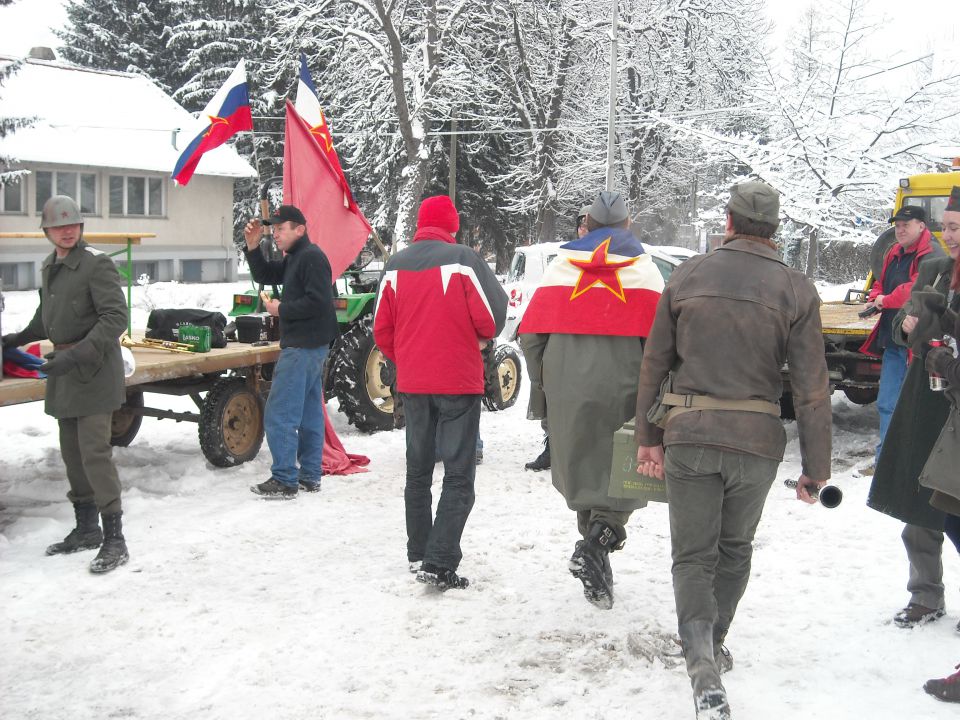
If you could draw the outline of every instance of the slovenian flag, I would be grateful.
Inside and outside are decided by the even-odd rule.
[[[308,124],[311,133],[314,137],[339,177],[343,192],[344,207],[355,208],[355,203],[337,154],[333,146],[332,135],[319,101],[318,93],[310,75],[305,54],[300,52],[300,66],[294,108],[299,116]]]
[[[241,60],[231,74],[225,83],[210,101],[197,119],[196,124],[182,134],[188,139],[188,144],[180,156],[172,173],[173,180],[181,185],[186,185],[191,178],[203,154],[221,145],[238,132],[252,130],[253,126],[245,68],[245,61]]]
[[[653,322],[657,304],[664,286],[662,275],[633,233],[626,229],[603,227],[560,247],[558,254],[550,263],[541,282],[530,299],[519,328],[519,333],[558,333],[647,337]]]

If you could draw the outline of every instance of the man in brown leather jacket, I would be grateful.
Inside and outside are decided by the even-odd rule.
[[[787,441],[776,405],[782,393],[781,367],[788,360],[803,466],[797,492],[799,500],[814,502],[809,492],[830,477],[831,435],[831,405],[819,310],[820,301],[814,285],[801,273],[784,265],[772,237],[779,224],[778,192],[763,183],[749,182],[732,187],[723,245],[714,252],[688,260],[673,273],[658,304],[655,321],[645,349],[638,390],[636,428],[639,473],[665,478],[670,514],[673,577],[679,629],[698,716],[729,718],[729,706],[719,674],[732,666],[732,659],[722,644],[749,579],[753,537]],[[657,427],[646,418],[668,373],[672,376],[672,394],[683,399]]]

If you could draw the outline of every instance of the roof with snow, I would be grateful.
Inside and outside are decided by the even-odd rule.
[[[58,62],[27,59],[18,71],[8,78],[0,89],[4,116],[37,118],[35,123],[0,140],[0,153],[24,162],[82,165],[171,173],[182,148],[192,139],[179,132],[177,139],[180,151],[172,145],[174,130],[191,128],[195,118],[145,76],[117,72],[92,70]],[[204,154],[195,174],[231,177],[252,177],[256,172],[231,146],[225,145]],[[0,55],[0,66],[17,59]]]

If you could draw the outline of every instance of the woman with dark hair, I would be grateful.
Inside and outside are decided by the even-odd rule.
[[[924,362],[930,348],[928,341],[943,336],[945,330],[952,330],[952,322],[941,320],[949,305],[954,312],[960,308],[960,298],[950,286],[955,283],[960,252],[960,233],[948,229],[960,223],[960,191],[960,187],[944,215],[944,238],[950,256],[927,259],[920,264],[916,283],[910,297],[893,321],[892,336],[896,343],[910,348],[913,356],[887,433],[897,440],[882,447],[867,502],[869,506],[906,523],[901,535],[909,561],[908,604],[893,617],[898,627],[909,628],[935,621],[945,614],[942,557],[942,545],[948,517],[942,509],[931,505],[932,490],[919,484],[924,467],[934,448],[938,433],[950,413],[950,403],[944,393],[931,390]],[[950,530],[960,530],[954,518]]]
[[[945,379],[947,386],[944,393],[950,404],[948,417],[919,477],[920,486],[931,491],[930,504],[945,513],[944,531],[960,552],[960,474],[956,471],[960,460],[960,360],[956,356],[956,339],[960,337],[960,317],[956,313],[960,287],[960,262],[955,262],[946,299],[930,293],[920,293],[918,299],[923,303],[923,312],[914,324],[918,333],[924,325],[932,328],[926,335],[935,335],[942,330],[953,339],[953,347],[946,345],[932,349],[926,354],[925,364],[926,370]],[[943,218],[943,237],[953,259],[960,255],[960,187],[954,187]],[[932,679],[925,683],[924,690],[938,699],[950,702],[960,702],[960,671],[942,679]]]

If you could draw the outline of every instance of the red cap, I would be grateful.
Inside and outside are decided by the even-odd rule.
[[[459,215],[448,195],[430,196],[423,200],[419,209],[417,223],[417,228],[432,227],[443,229],[452,235],[459,231]]]

